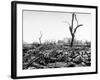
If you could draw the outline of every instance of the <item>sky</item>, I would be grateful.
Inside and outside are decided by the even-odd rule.
[[[44,42],[47,40],[54,41],[63,40],[65,38],[71,38],[71,35],[69,29],[69,24],[71,24],[72,14],[73,13],[65,12],[53,12],[37,11],[32,11],[24,10],[23,13],[23,41],[29,43],[35,42],[39,42],[40,33],[41,31],[42,36],[41,41]],[[84,40],[82,41],[86,40],[91,41],[91,26],[92,26],[91,24],[92,20],[91,22],[92,18],[91,20],[91,14],[83,14],[85,13],[79,14],[78,13],[76,14],[78,21],[79,24],[83,24],[83,26],[79,27],[76,32],[75,37],[75,38],[79,40]],[[74,29],[76,26],[76,22],[74,22]]]

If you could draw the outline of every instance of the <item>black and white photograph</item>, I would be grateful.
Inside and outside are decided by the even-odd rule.
[[[36,3],[29,3],[31,4],[26,3],[22,3],[18,2],[16,8],[16,12],[15,16],[17,14],[16,20],[17,38],[16,38],[17,43],[16,62],[17,60],[16,67],[16,75],[17,77],[38,76],[52,75],[69,74],[71,75],[76,74],[83,74],[88,73],[86,74],[96,73],[97,71],[97,66],[96,68],[97,63],[96,38],[97,33],[96,32],[97,27],[96,22],[97,21],[96,16],[97,16],[96,11],[96,6],[85,6],[69,5],[51,4],[53,5],[48,4]]]
[[[69,12],[54,12],[36,11],[29,11],[25,10],[27,11],[23,11],[23,69],[39,69],[50,68],[75,67],[84,67],[91,66],[91,32],[91,22],[92,24],[91,18],[91,14],[87,13]]]

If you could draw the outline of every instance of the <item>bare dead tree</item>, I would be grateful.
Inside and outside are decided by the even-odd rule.
[[[42,33],[42,32],[40,32],[39,42],[41,45]]]
[[[70,33],[72,38],[71,39],[70,47],[74,46],[73,45],[74,40],[75,36],[75,34],[77,30],[80,26],[83,26],[83,24],[78,24],[78,21],[75,13],[72,13],[72,17],[71,26],[69,23],[69,27]],[[77,25],[74,29],[73,27],[74,23],[75,19],[77,23]]]

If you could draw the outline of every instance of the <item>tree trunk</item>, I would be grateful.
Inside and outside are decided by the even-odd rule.
[[[40,31],[39,43],[41,44],[42,34]]]
[[[71,43],[70,47],[72,47],[73,46],[74,38],[75,37],[73,33],[72,35]]]
[[[39,38],[39,42],[41,45],[41,38]]]

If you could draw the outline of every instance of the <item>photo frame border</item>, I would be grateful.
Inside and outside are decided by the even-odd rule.
[[[33,78],[46,77],[50,77],[61,76],[65,76],[80,75],[93,74],[97,74],[98,72],[98,7],[96,6],[80,5],[66,4],[51,3],[47,3],[37,2],[32,2],[18,1],[12,1],[11,4],[11,78],[16,79],[29,78]],[[95,37],[96,41],[96,47],[95,45],[96,51],[96,66],[95,64],[96,68],[96,71],[94,72],[89,72],[77,73],[73,73],[65,74],[67,73],[63,74],[58,74],[44,75],[30,76],[24,76],[18,77],[17,74],[17,52],[16,54],[17,50],[17,4],[26,4],[31,5],[29,4],[33,5],[31,4],[35,5],[39,5],[52,6],[67,7],[71,7],[86,8],[92,8],[96,10],[96,34],[95,32],[96,36],[96,39]]]

